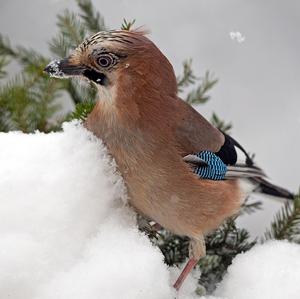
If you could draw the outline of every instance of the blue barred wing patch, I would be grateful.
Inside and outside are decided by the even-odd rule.
[[[204,179],[217,180],[223,180],[227,171],[227,167],[219,157],[213,153],[209,151],[202,151],[196,154],[196,156],[197,156],[203,160],[209,165],[207,166],[199,166],[195,167],[194,172],[194,173],[198,175],[202,178]]]

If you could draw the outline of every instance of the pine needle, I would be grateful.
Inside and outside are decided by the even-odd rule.
[[[273,221],[272,221],[270,229],[265,233],[265,239],[274,239],[281,240],[285,239],[296,242],[300,243],[300,191],[299,194],[295,196],[294,201],[287,201],[281,209],[275,216]]]
[[[134,19],[131,21],[127,21],[124,17],[123,22],[121,26],[122,31],[123,30],[130,31],[135,23],[136,20]]]
[[[104,19],[101,15],[93,6],[92,2],[89,0],[77,0],[77,3],[81,11],[80,17],[81,17],[86,27],[90,34],[95,33],[101,31],[107,30],[105,24]]]

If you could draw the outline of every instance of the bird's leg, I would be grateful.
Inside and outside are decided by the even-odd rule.
[[[192,239],[190,242],[189,249],[189,254],[190,258],[189,260],[180,274],[173,287],[178,291],[186,278],[188,275],[197,264],[200,258],[204,256],[205,256],[206,252],[205,245],[205,241],[203,235],[202,235],[196,239]]]
[[[186,265],[182,271],[178,278],[173,286],[177,291],[179,290],[184,281],[188,275],[196,265],[198,262],[198,260],[194,258],[190,258]]]

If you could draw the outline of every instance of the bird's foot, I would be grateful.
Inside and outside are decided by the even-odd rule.
[[[193,269],[197,264],[200,258],[204,256],[205,256],[206,252],[205,247],[205,242],[204,237],[202,234],[201,236],[191,239],[189,246],[189,250],[190,258],[186,265],[180,274],[173,287],[178,291],[188,275]]]

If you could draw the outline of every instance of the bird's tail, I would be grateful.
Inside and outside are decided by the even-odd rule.
[[[266,176],[262,169],[259,168],[255,166],[249,166],[241,164],[237,164],[233,166],[227,166],[227,171],[225,175],[225,179],[242,178],[261,178],[266,177]]]
[[[294,199],[294,195],[286,189],[271,183],[266,179],[266,175],[263,170],[255,166],[248,166],[240,164],[240,165],[231,166],[227,166],[227,171],[224,179],[232,179],[236,178],[248,180],[253,186],[253,192],[257,192],[269,195],[276,197],[290,199]]]
[[[254,183],[257,187],[255,188],[254,192],[258,192],[276,197],[289,199],[292,200],[294,199],[295,195],[288,190],[286,189],[271,183],[262,177],[256,177],[249,180]]]
[[[271,183],[267,179],[266,181],[266,176],[262,169],[254,165],[254,161],[248,154],[244,148],[233,138],[231,136],[227,135],[223,132],[224,135],[231,140],[232,143],[244,153],[246,159],[245,160],[246,165],[241,165],[227,166],[228,171],[227,172],[225,178],[232,178],[236,177],[248,179],[255,187],[254,192],[258,192],[276,197],[289,199],[293,200],[295,195],[286,189]]]

